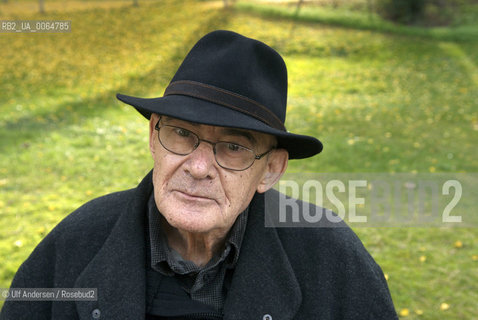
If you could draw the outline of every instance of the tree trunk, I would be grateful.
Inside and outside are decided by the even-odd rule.
[[[298,1],[296,9],[295,15],[298,15],[301,7],[304,1],[305,0],[302,0]]]
[[[367,4],[369,16],[369,20],[372,20],[373,16],[374,8],[372,0],[367,0]]]
[[[39,0],[39,12],[43,14],[44,12],[45,14],[44,5],[44,0]]]

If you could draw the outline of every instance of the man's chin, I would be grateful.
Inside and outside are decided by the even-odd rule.
[[[175,228],[184,231],[194,233],[206,233],[218,227],[214,222],[217,220],[215,214],[211,214],[215,210],[198,210],[196,207],[195,210],[186,210],[176,211],[174,215],[167,220],[170,221],[170,225]],[[221,215],[220,211],[217,215]]]
[[[173,227],[183,232],[186,232],[194,234],[204,234],[208,233],[212,231],[214,226],[209,224],[204,224],[204,225],[192,222],[187,222],[189,223],[176,223]]]

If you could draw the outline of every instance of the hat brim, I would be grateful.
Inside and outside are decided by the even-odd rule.
[[[313,156],[321,152],[323,148],[322,143],[317,139],[310,136],[294,134],[273,128],[262,122],[252,117],[238,111],[207,101],[187,96],[179,95],[169,95],[165,97],[155,98],[141,98],[129,96],[121,94],[116,94],[117,99],[136,108],[145,118],[150,119],[152,113],[168,116],[187,121],[208,125],[237,128],[251,130],[274,135],[278,141],[278,148],[282,148],[287,150],[289,154],[289,159],[301,159]]]

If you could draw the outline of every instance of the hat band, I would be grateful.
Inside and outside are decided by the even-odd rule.
[[[173,95],[182,95],[189,96],[212,102],[240,112],[251,116],[278,130],[286,131],[284,124],[276,115],[267,108],[256,101],[235,93],[216,87],[198,82],[185,80],[179,80],[169,84],[165,91],[164,96]]]

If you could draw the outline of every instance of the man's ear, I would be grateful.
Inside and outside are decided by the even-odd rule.
[[[287,150],[283,149],[274,149],[269,156],[266,171],[262,180],[257,188],[257,192],[263,193],[270,189],[280,178],[286,170],[288,163],[288,158],[289,156]]]
[[[151,154],[153,155],[155,151],[154,150],[154,142],[156,133],[155,126],[158,121],[159,117],[159,115],[153,113],[150,118],[149,127],[149,146]]]

